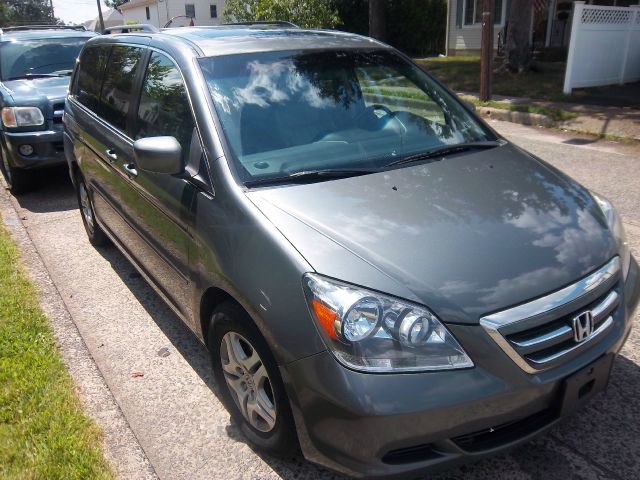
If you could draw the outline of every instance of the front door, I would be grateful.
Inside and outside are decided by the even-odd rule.
[[[192,222],[191,206],[197,189],[191,182],[181,176],[153,173],[137,168],[132,158],[129,163],[122,166],[126,186],[123,186],[123,201],[124,215],[130,218],[145,245],[145,254],[141,260],[159,288],[188,321],[192,319],[188,254],[192,239],[189,226]],[[186,164],[189,157],[192,141],[198,141],[190,105],[183,80],[178,68],[166,55],[152,51],[144,75],[138,103],[132,116],[132,134],[134,139],[162,136],[174,136],[181,145],[183,157]]]

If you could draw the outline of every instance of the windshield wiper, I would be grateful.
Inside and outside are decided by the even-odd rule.
[[[437,157],[443,157],[450,154],[475,149],[485,149],[497,147],[503,145],[503,142],[495,141],[484,141],[480,142],[470,142],[451,145],[447,145],[428,151],[407,156],[391,162],[385,166],[388,167],[415,162]]]
[[[377,169],[319,169],[317,170],[307,170],[296,172],[286,176],[261,178],[245,182],[244,186],[251,187],[270,184],[288,183],[292,183],[317,180],[322,180],[351,177],[356,176],[379,172]]]
[[[63,75],[57,74],[56,74],[34,73],[27,73],[22,75],[11,77],[5,81],[9,81],[22,79],[43,78],[54,78],[62,76]]]

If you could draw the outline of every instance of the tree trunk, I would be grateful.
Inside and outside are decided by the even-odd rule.
[[[527,71],[530,67],[532,59],[530,40],[530,33],[532,17],[532,4],[530,0],[512,0],[508,20],[505,54],[505,66],[511,70],[520,73]]]
[[[383,41],[385,39],[386,21],[385,9],[386,5],[386,0],[369,0],[369,36]]]

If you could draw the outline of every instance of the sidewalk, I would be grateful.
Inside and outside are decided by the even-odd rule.
[[[528,98],[507,97],[494,94],[492,101],[517,105],[530,105],[562,110],[576,114],[575,118],[562,121],[555,121],[543,115],[512,111],[489,107],[480,107],[479,112],[482,116],[531,125],[543,125],[603,137],[632,139],[640,141],[640,108],[615,106],[609,106],[533,100]],[[478,99],[478,94],[463,92],[457,92],[462,96]]]

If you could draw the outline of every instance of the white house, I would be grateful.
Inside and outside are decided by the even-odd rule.
[[[103,20],[105,28],[120,25],[124,23],[123,15],[119,11],[115,9],[108,9],[103,12]],[[94,19],[86,21],[83,24],[87,29],[95,31],[100,33],[100,26],[99,17],[95,17]]]
[[[481,25],[483,0],[448,0],[448,10],[446,48],[447,55],[479,54],[481,45]],[[530,4],[533,11],[530,33],[532,42],[535,47],[567,47],[569,42],[571,14],[574,0],[531,0]],[[498,34],[503,32],[510,8],[511,0],[494,0],[494,48],[498,48]],[[640,0],[588,0],[586,4],[627,7],[636,4],[640,4]]]
[[[130,0],[119,7],[123,15],[125,23],[140,23],[151,24],[159,28],[164,27],[172,18],[171,26],[187,26],[193,18],[193,24],[198,26],[217,25],[223,23],[222,15],[224,10],[225,0]]]

